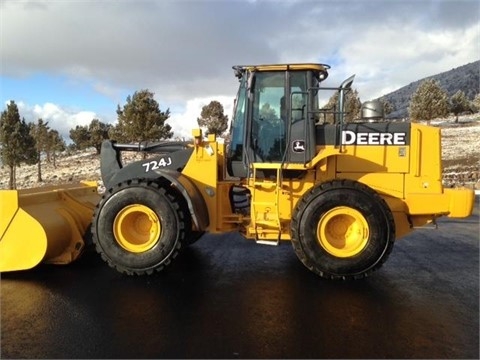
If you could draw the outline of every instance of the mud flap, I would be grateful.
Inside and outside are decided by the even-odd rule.
[[[94,208],[99,200],[96,183],[91,182],[75,185],[71,185],[22,190],[0,190],[0,272],[31,269],[40,263],[67,264],[77,259],[85,246],[83,238],[91,222]]]

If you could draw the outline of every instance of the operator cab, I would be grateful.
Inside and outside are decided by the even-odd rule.
[[[320,120],[318,93],[320,83],[328,77],[328,70],[330,66],[323,64],[291,64],[285,65],[233,66],[233,70],[240,81],[230,132],[231,140],[227,155],[227,168],[230,175],[237,177],[247,177],[251,163],[308,163],[315,155],[315,145],[316,141],[315,126]],[[343,92],[341,97],[343,103]]]

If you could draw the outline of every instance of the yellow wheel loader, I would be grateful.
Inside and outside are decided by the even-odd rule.
[[[55,262],[56,256],[43,254],[62,236],[76,238],[65,242],[81,250],[78,233],[91,233],[97,251],[110,266],[125,274],[149,274],[162,270],[172,262],[183,247],[190,245],[206,233],[223,233],[236,231],[260,244],[277,245],[284,241],[291,241],[296,255],[307,268],[323,278],[334,279],[362,278],[379,268],[387,259],[395,241],[418,227],[432,223],[440,216],[467,217],[473,212],[474,192],[468,189],[444,189],[442,185],[441,148],[440,129],[413,123],[383,121],[383,108],[375,101],[364,103],[361,121],[346,122],[345,101],[353,81],[353,76],[334,89],[322,86],[330,67],[324,64],[234,65],[234,71],[240,82],[228,142],[224,143],[211,134],[204,138],[200,129],[193,129],[193,143],[120,144],[105,140],[101,153],[101,174],[106,191],[98,202],[94,187],[86,185],[75,191],[87,191],[89,195],[72,195],[81,215],[72,215],[70,202],[55,213],[76,230],[56,232],[46,219],[48,207],[35,213],[24,201],[24,193],[3,192],[0,222],[0,271],[8,271],[35,266],[40,261]],[[147,159],[126,164],[121,161],[122,151],[141,151],[151,154]],[[327,106],[332,92],[337,100],[334,106]],[[36,260],[29,262],[23,259],[31,251]],[[37,243],[39,249],[29,247],[29,241]],[[30,236],[27,227],[38,231]]]

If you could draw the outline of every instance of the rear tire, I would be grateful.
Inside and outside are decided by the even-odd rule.
[[[393,217],[387,204],[377,193],[370,188],[360,183],[348,180],[335,180],[323,184],[310,190],[300,201],[295,210],[292,219],[292,244],[297,256],[307,268],[323,278],[340,279],[363,278],[382,266],[393,248],[395,237],[395,226]]]
[[[93,241],[97,251],[108,264],[120,272],[131,275],[151,274],[163,270],[176,257],[191,226],[190,214],[185,214],[180,205],[175,193],[166,188],[160,187],[157,183],[137,180],[130,180],[119,185],[115,188],[108,191],[95,210],[92,226]]]

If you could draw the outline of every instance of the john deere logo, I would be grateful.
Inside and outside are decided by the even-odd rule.
[[[343,130],[342,133],[342,143],[345,145],[406,145],[406,133],[394,133],[374,132],[370,132],[366,133],[360,132],[357,133],[353,131],[349,130]]]
[[[305,151],[305,141],[303,140],[296,140],[292,142],[292,146],[293,152],[298,153],[306,152]]]

